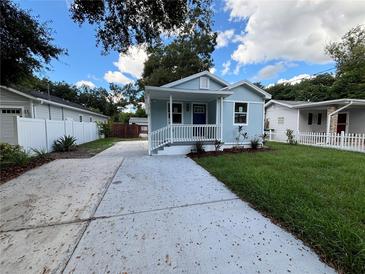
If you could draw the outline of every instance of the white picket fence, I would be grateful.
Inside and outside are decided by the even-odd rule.
[[[17,143],[30,153],[32,149],[45,150],[48,152],[52,151],[52,147],[55,140],[65,135],[70,135],[76,137],[76,143],[80,144],[93,141],[99,138],[99,133],[97,124],[94,122],[77,122],[70,120],[52,120],[36,119],[16,117]]]
[[[346,132],[336,133],[328,133],[304,132],[294,133],[294,137],[296,141],[300,144],[324,147],[334,148],[344,150],[363,152],[365,153],[365,134],[345,133]],[[266,131],[269,140],[271,141],[286,142],[287,140],[286,133],[283,131]]]

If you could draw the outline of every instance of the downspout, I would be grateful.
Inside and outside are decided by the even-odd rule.
[[[327,136],[329,133],[330,129],[331,117],[335,114],[336,114],[341,111],[347,108],[353,104],[353,101],[350,101],[350,103],[344,106],[329,114],[328,113],[327,120]]]

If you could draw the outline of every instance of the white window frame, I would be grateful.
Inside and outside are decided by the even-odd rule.
[[[249,117],[249,102],[247,101],[233,101],[233,125],[243,126],[247,126],[248,125]],[[245,112],[235,112],[235,104],[238,103],[246,103],[247,105],[247,111]],[[235,123],[235,114],[237,113],[242,114],[246,114],[246,123]]]
[[[24,106],[16,106],[6,105],[2,105],[0,108],[0,114],[2,111],[2,109],[20,109],[20,115],[18,116],[22,117],[26,117],[25,116]]]
[[[199,84],[200,89],[209,89],[210,87],[210,81],[209,77],[203,76],[199,78],[200,86]],[[203,84],[203,79],[206,79],[207,83],[207,86],[205,87],[201,84]]]
[[[172,105],[176,104],[180,104],[181,105],[181,119],[181,123],[172,123],[175,124],[184,124],[184,108],[183,110],[184,104],[181,102],[172,102]],[[167,117],[167,125],[171,124],[169,122],[170,117],[169,116],[169,109],[170,111],[169,105],[171,103],[167,101],[167,111],[166,109]],[[174,114],[174,110],[173,110],[172,114]],[[175,113],[176,114],[180,114],[180,113]]]

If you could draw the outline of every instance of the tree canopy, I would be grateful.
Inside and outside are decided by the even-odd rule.
[[[87,22],[96,26],[96,31],[97,43],[102,45],[104,52],[107,52],[112,49],[121,52],[126,52],[131,45],[140,44],[147,44],[151,46],[160,41],[161,34],[171,33],[184,28],[189,21],[189,17],[194,10],[206,8],[206,0],[158,0],[123,1],[117,0],[96,0],[92,1],[86,0],[75,0],[71,7],[72,20],[80,24]]]
[[[38,71],[45,67],[53,58],[57,59],[59,55],[67,51],[54,45],[50,30],[45,23],[40,23],[26,11],[21,9],[9,0],[2,0],[0,4],[0,31],[1,63],[1,84],[16,83],[32,75],[34,71]]]
[[[212,20],[213,12],[210,7],[211,1],[206,0],[204,8],[200,6],[191,11],[188,21],[170,43],[166,44],[160,43],[157,46],[148,48],[148,58],[145,64],[144,69],[140,83],[141,87],[148,85],[152,85],[159,86],[185,77],[195,73],[210,69],[213,65],[212,54],[216,44],[216,34],[212,30]]]

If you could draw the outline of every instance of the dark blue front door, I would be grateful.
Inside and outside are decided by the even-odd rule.
[[[206,124],[206,105],[204,104],[193,104],[193,124]]]

